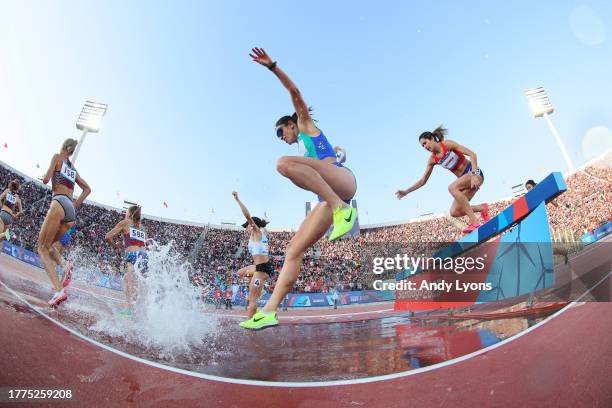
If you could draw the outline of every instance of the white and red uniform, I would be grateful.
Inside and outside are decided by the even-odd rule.
[[[452,149],[448,149],[443,141],[439,143],[441,147],[443,152],[441,157],[439,159],[433,152],[432,155],[433,158],[436,163],[444,168],[449,170],[453,172],[458,168],[463,165],[463,163],[468,161],[463,153],[459,151]]]

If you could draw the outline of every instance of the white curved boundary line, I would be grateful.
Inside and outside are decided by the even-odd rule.
[[[113,353],[137,362],[167,371],[212,381],[234,384],[269,387],[322,387],[361,384],[401,378],[433,370],[461,362],[485,353],[509,343],[527,334],[560,315],[573,306],[587,294],[610,276],[612,272],[608,274],[577,299],[549,317],[516,335],[487,347],[460,357],[429,366],[407,371],[379,376],[358,379],[315,382],[279,382],[255,380],[235,379],[206,374],[185,370],[151,361],[126,353],[92,339],[68,327],[54,319],[38,308],[32,305],[0,280],[0,284],[14,296],[43,317],[60,327],[85,341]]]

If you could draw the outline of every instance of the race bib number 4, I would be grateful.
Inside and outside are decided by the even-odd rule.
[[[71,168],[66,162],[62,162],[62,167],[60,173],[62,176],[74,183],[76,178],[77,173],[75,169]]]
[[[130,239],[135,240],[137,240],[141,242],[145,242],[146,238],[145,233],[143,230],[132,227],[131,226],[129,230],[130,234]]]

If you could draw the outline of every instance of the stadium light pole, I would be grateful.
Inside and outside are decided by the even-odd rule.
[[[555,111],[546,92],[543,87],[539,87],[525,91],[525,95],[534,117],[543,117],[546,121],[557,143],[566,162],[567,167],[570,171],[574,171],[575,167],[560,136],[549,115]]]
[[[88,132],[95,133],[99,131],[102,119],[108,108],[107,104],[90,101],[86,101],[77,120],[76,125],[77,129],[83,132],[72,158],[72,163],[76,162],[78,155]]]

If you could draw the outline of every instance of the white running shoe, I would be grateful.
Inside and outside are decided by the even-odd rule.
[[[67,300],[67,295],[63,289],[60,291],[55,293],[52,298],[48,301],[48,305],[52,307],[56,307],[57,306],[62,302],[66,300]]]

